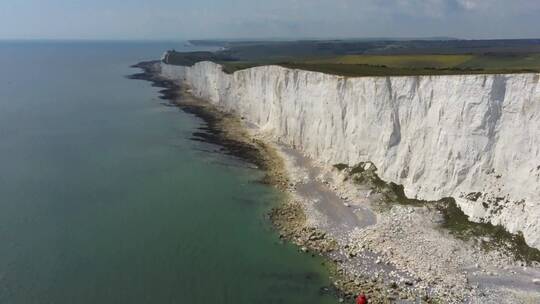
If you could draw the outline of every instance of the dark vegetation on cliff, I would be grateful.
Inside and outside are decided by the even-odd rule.
[[[352,40],[314,40],[292,41],[216,41],[208,40],[190,41],[194,44],[207,46],[211,45],[221,47],[220,52],[200,52],[186,53],[170,52],[166,61],[170,64],[190,66],[199,61],[211,61],[222,64],[225,72],[230,73],[252,67],[271,64],[292,68],[315,71],[344,76],[383,76],[477,74],[540,72],[540,40],[524,39],[520,40]]]

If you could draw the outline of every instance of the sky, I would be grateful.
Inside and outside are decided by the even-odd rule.
[[[383,37],[405,38],[418,37],[451,37],[471,39],[512,38],[540,38],[540,0],[150,0],[0,0],[0,39],[124,39],[151,40],[172,39],[176,40],[220,38],[224,39],[245,38],[360,38]]]

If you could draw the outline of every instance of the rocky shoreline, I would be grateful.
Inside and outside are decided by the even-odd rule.
[[[154,72],[152,68],[156,62],[142,62],[131,67],[143,69],[144,72],[128,76],[129,79],[145,80],[151,82],[152,86],[160,88],[160,99],[165,100],[171,105],[178,107],[185,112],[192,114],[201,119],[205,122],[205,126],[200,128],[200,132],[194,132],[191,139],[218,145],[222,148],[222,152],[242,159],[263,169],[267,168],[264,153],[265,147],[263,143],[249,137],[241,125],[237,117],[233,115],[221,112],[214,107],[207,103],[197,99],[190,95],[185,88],[180,87],[177,83],[160,77]]]
[[[131,67],[142,69],[144,72],[128,76],[131,79],[145,80],[151,82],[152,86],[160,88],[160,98],[167,101],[172,105],[180,107],[184,111],[191,113],[202,119],[207,125],[202,132],[193,134],[193,139],[215,144],[223,147],[223,152],[240,158],[257,166],[265,172],[265,177],[261,182],[272,185],[289,195],[291,184],[282,158],[273,146],[247,131],[240,118],[220,111],[205,101],[198,99],[189,94],[188,88],[183,88],[174,82],[159,76],[153,69],[155,62],[142,62]],[[374,280],[359,280],[339,267],[340,257],[332,257],[331,253],[338,249],[338,244],[324,232],[307,224],[306,214],[301,203],[288,196],[279,206],[271,209],[268,215],[269,219],[281,238],[298,246],[299,250],[307,254],[324,256],[328,259],[326,265],[333,281],[333,286],[323,287],[325,289],[332,289],[340,302],[351,301],[360,289],[370,297],[370,303],[391,303],[382,292],[385,286]]]
[[[182,88],[173,81],[161,78],[155,69],[155,61],[136,65],[144,71],[130,78],[151,81],[154,86],[163,88],[161,97],[189,112],[201,117],[207,124],[204,132],[194,133],[194,139],[218,144],[223,147],[223,152],[240,157],[264,170],[267,174],[265,182],[272,184],[288,194],[288,200],[270,212],[269,217],[283,239],[297,244],[300,250],[308,254],[319,254],[328,258],[333,282],[340,302],[351,302],[355,294],[363,291],[370,297],[371,303],[498,303],[502,300],[508,303],[533,303],[540,299],[540,293],[534,291],[536,282],[529,279],[540,274],[539,265],[530,265],[525,269],[521,261],[517,261],[497,250],[486,253],[469,243],[454,238],[438,227],[442,216],[432,209],[415,206],[387,206],[383,211],[377,206],[383,197],[366,184],[353,183],[340,169],[324,167],[306,160],[298,161],[301,157],[283,147],[277,142],[245,124],[242,118],[221,111],[207,102],[193,97],[187,88]],[[343,214],[355,217],[368,214],[365,209],[376,210],[376,221],[360,226],[343,227],[342,218],[326,214],[328,210],[320,209],[321,201],[329,197],[310,198],[311,192],[328,191],[339,197],[333,202],[341,207]],[[508,285],[505,280],[519,280],[519,289]],[[306,174],[304,170],[312,170],[311,174]]]

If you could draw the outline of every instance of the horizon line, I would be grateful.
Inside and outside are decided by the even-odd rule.
[[[0,37],[0,42],[178,42],[201,41],[306,41],[313,40],[311,41],[354,40],[390,41],[397,40],[403,41],[426,40],[440,41],[451,40],[473,41],[498,40],[540,40],[540,37],[503,38],[461,38],[441,36],[411,37],[393,37],[389,36],[387,37],[297,37],[293,38],[279,37],[265,37],[257,38],[253,37],[235,38],[46,38],[4,38]]]

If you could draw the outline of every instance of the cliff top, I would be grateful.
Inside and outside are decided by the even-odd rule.
[[[214,53],[206,52],[195,52],[189,53],[169,52],[165,59],[167,63],[175,65],[191,65],[200,61],[211,61],[222,64],[225,72],[230,73],[252,67],[271,64],[294,68],[345,76],[397,76],[430,75],[486,74],[535,73],[540,72],[540,40],[401,40],[397,41],[355,40],[311,40],[305,41],[215,41],[223,49]],[[203,41],[205,46],[213,41]],[[191,43],[198,44],[197,40]]]

